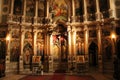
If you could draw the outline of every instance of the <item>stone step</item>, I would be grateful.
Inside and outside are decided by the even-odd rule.
[[[114,70],[103,70],[103,73],[112,74],[114,73]]]

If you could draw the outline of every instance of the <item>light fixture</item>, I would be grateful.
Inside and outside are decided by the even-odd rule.
[[[112,39],[116,39],[116,37],[115,33],[112,33],[111,36]]]
[[[10,36],[8,35],[6,38],[7,42],[8,41],[10,40]]]

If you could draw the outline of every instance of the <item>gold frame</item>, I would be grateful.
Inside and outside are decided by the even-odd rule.
[[[85,63],[85,58],[82,54],[81,56],[77,56],[77,62],[81,63]]]
[[[32,62],[35,63],[39,63],[41,58],[41,56],[33,56]]]

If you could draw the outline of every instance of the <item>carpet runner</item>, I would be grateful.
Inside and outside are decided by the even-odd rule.
[[[52,75],[37,75],[39,76],[35,75],[28,75],[18,80],[95,80],[92,76],[88,75],[85,75],[81,76],[83,75],[77,76],[78,75],[74,76],[76,75],[71,75],[59,74],[56,74]]]

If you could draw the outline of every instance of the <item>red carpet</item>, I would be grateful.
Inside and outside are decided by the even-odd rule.
[[[91,76],[86,75],[80,76],[71,75],[59,74],[55,74],[53,75],[42,75],[36,76],[38,75],[34,76],[36,75],[29,75],[24,77],[18,80],[96,80]]]

